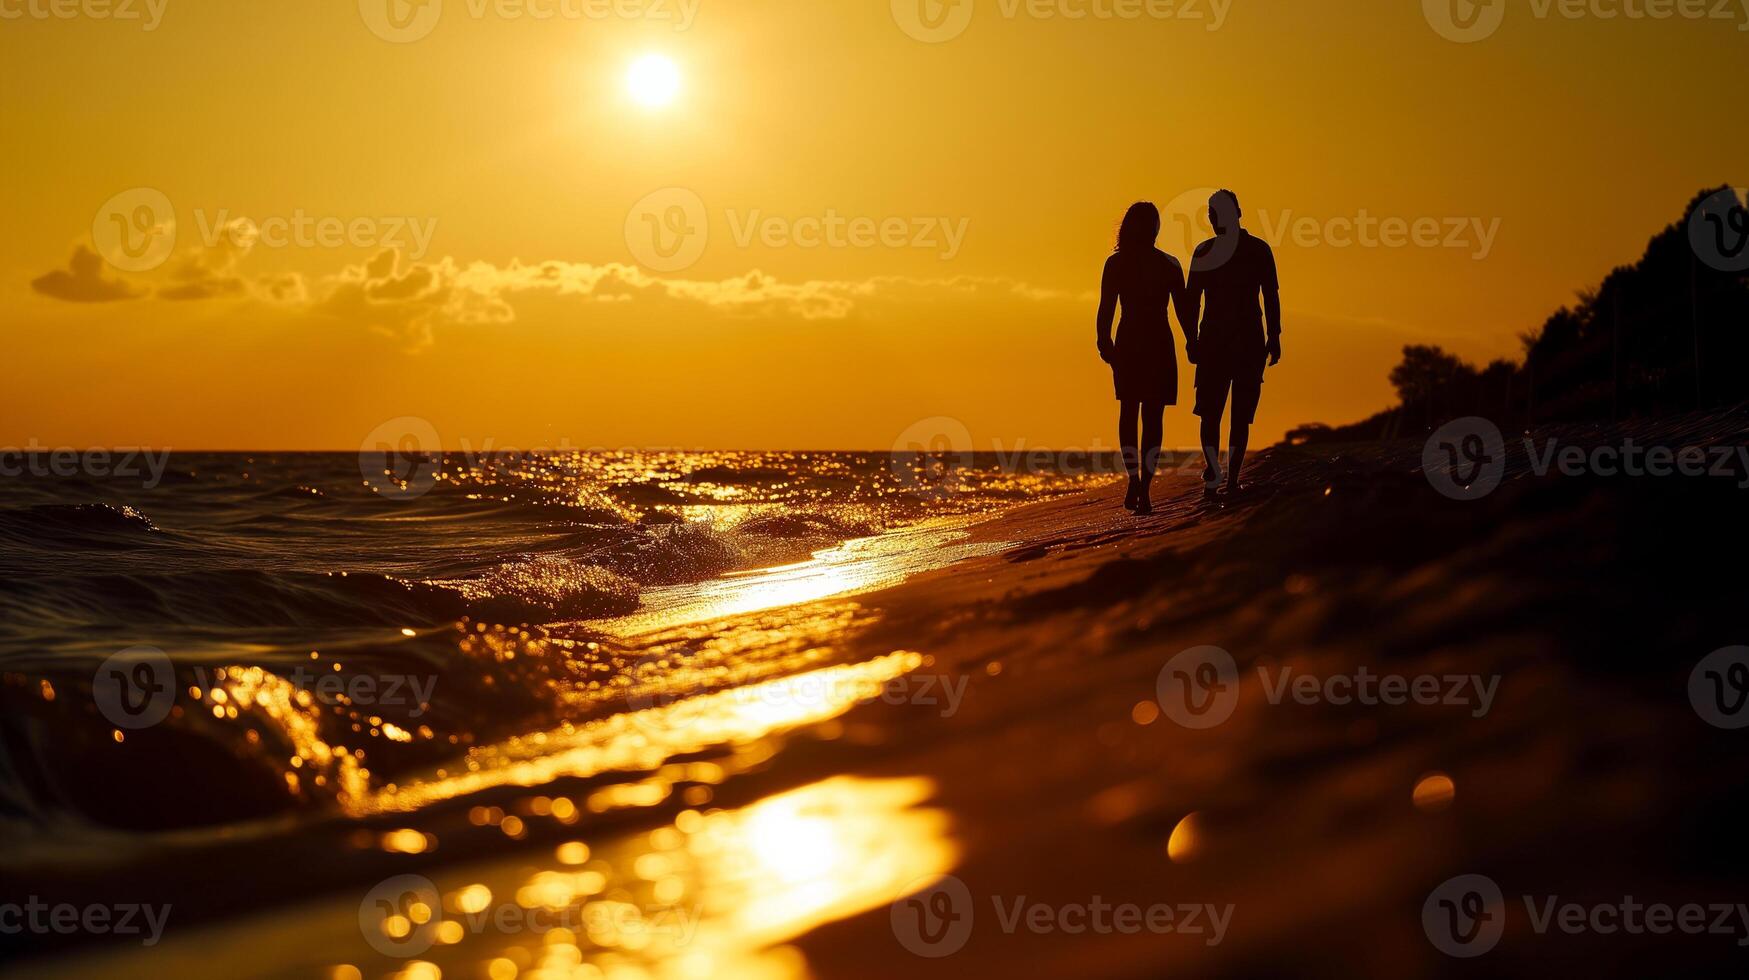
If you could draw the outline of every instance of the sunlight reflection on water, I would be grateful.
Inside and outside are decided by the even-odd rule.
[[[889,904],[915,881],[950,871],[960,856],[944,812],[920,806],[936,788],[927,778],[869,779],[838,776],[808,785],[732,811],[682,811],[672,824],[612,841],[593,851],[581,842],[562,845],[544,863],[508,862],[460,870],[433,887],[442,909],[384,906],[374,926],[416,954],[396,975],[425,976],[687,978],[709,976],[792,978],[810,975],[800,951],[784,944],[823,924]],[[386,960],[373,955],[342,965],[372,974]],[[409,911],[426,920],[411,928]]]
[[[798,980],[812,975],[801,951],[789,943],[822,925],[886,906],[957,865],[962,854],[946,812],[923,805],[937,789],[930,779],[835,776],[729,810],[686,809],[653,830],[618,834],[594,845],[575,839],[545,851],[391,879],[378,886],[191,931],[171,930],[156,948],[118,947],[31,966],[21,974],[39,977],[124,976],[244,976],[501,980],[567,978],[654,980],[711,977]]]
[[[859,664],[833,666],[688,698],[474,750],[468,754],[465,772],[407,781],[358,800],[357,815],[414,810],[497,786],[539,787],[562,777],[584,778],[614,771],[656,771],[653,778],[668,784],[646,806],[666,798],[666,787],[679,780],[697,781],[691,766],[665,780],[663,762],[717,745],[752,745],[773,734],[835,717],[857,704],[878,696],[886,683],[920,667],[924,657],[914,652],[897,651]]]
[[[809,561],[696,583],[648,590],[643,595],[645,610],[594,625],[614,635],[633,635],[705,620],[768,610],[889,587],[923,571],[944,567],[967,558],[999,552],[1008,545],[1001,543],[954,543],[966,537],[966,518],[943,519],[872,537],[856,539],[816,553]]]

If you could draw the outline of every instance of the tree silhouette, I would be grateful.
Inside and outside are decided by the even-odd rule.
[[[1502,426],[1658,416],[1749,401],[1749,373],[1742,368],[1749,353],[1749,271],[1734,268],[1749,265],[1749,213],[1737,191],[1724,186],[1696,194],[1680,220],[1653,236],[1639,262],[1612,270],[1596,288],[1579,292],[1576,304],[1556,311],[1538,328],[1522,335],[1523,362],[1496,361],[1479,370],[1436,346],[1410,345],[1390,376],[1400,404],[1354,425],[1335,427],[1313,424],[1289,432],[1289,442],[1353,441],[1410,435],[1467,415],[1484,415]]]

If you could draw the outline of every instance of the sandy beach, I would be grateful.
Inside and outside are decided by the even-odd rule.
[[[1737,962],[1742,935],[1566,935],[1533,916],[1549,902],[1736,903],[1741,831],[1714,817],[1743,793],[1739,736],[1702,721],[1687,694],[1699,658],[1733,641],[1734,581],[1719,573],[1739,553],[1738,477],[1631,480],[1535,473],[1535,454],[1513,441],[1503,484],[1480,501],[1447,500],[1421,475],[1419,441],[1358,447],[1270,450],[1258,460],[1249,497],[1212,506],[1182,471],[1155,492],[1160,511],[1140,520],[1120,510],[1121,485],[825,553],[812,562],[715,584],[667,623],[546,630],[579,646],[566,659],[629,662],[632,684],[583,696],[620,710],[593,720],[572,701],[572,722],[469,750],[466,763],[406,775],[330,819],[281,835],[260,822],[223,843],[167,849],[46,880],[15,866],[8,883],[44,896],[149,893],[174,903],[176,926],[155,948],[112,947],[30,964],[29,976],[147,968],[194,975],[495,976],[595,965],[609,975],[864,976],[1025,974],[1239,976],[1271,972],[1436,977],[1464,967],[1430,942],[1422,911],[1438,885],[1460,874],[1487,874],[1504,890],[1503,935],[1481,963],[1492,973],[1531,975],[1553,956],[1604,976]],[[1538,430],[1530,444],[1742,445],[1747,417],[1728,411],[1651,427]],[[1204,728],[1162,683],[1182,653],[1209,646],[1229,653],[1237,671],[1227,720]],[[401,875],[419,875],[444,911],[393,939],[370,935],[370,890]],[[963,933],[920,939],[905,898],[938,889],[950,875]]]

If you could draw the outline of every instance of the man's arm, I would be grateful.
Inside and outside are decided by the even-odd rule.
[[[1271,366],[1279,364],[1281,359],[1281,342],[1280,338],[1282,330],[1278,275],[1272,250],[1265,250],[1266,259],[1262,284],[1262,296],[1266,321],[1267,347]]]
[[[1266,288],[1263,292],[1263,302],[1266,319],[1268,340],[1267,349],[1270,356],[1270,366],[1278,365],[1281,359],[1281,306],[1278,288]]]
[[[1101,360],[1111,363],[1114,348],[1112,338],[1112,328],[1118,302],[1118,297],[1113,281],[1112,263],[1108,259],[1102,275],[1101,298],[1096,318],[1097,338],[1097,346]]]
[[[1198,323],[1202,298],[1205,288],[1203,277],[1196,269],[1193,257],[1191,268],[1185,288],[1176,304],[1179,322],[1185,337],[1187,358],[1193,364],[1197,363],[1198,357],[1196,347],[1199,336]]]

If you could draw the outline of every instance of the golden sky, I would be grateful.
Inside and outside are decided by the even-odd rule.
[[[1254,444],[1304,421],[1352,421],[1392,400],[1385,376],[1404,343],[1437,343],[1473,359],[1517,354],[1517,335],[1641,248],[1702,186],[1744,182],[1749,138],[1737,118],[1749,1],[1702,5],[1733,19],[1606,17],[1622,0],[1593,0],[1574,18],[1537,0],[1497,0],[1492,35],[1459,44],[1443,0],[957,0],[498,0],[239,2],[229,0],[0,0],[8,221],[0,246],[0,325],[13,369],[0,393],[0,444],[349,449],[393,417],[426,418],[449,446],[888,449],[921,419],[958,419],[978,447],[1113,445],[1111,380],[1094,353],[1094,289],[1121,210],[1141,198],[1181,213],[1224,185],[1240,194],[1249,228],[1275,245],[1285,305],[1284,363],[1270,373]],[[648,54],[668,60],[681,80],[672,102],[645,106],[627,88],[628,67]],[[1195,442],[1187,380],[1166,428],[1170,446]],[[1161,244],[1185,258],[1184,238],[1170,229]]]

